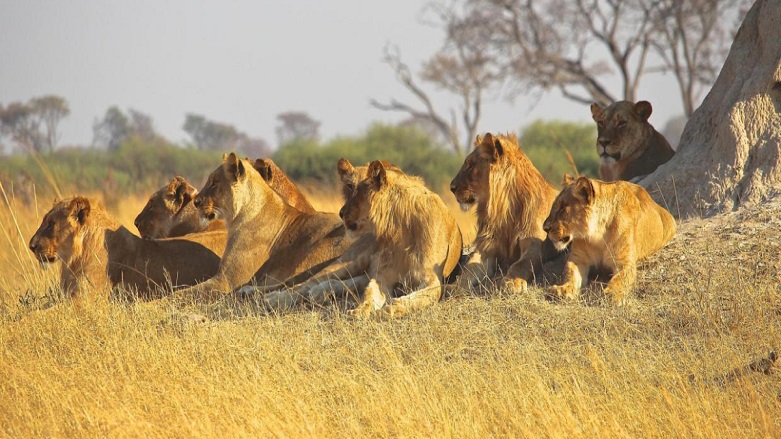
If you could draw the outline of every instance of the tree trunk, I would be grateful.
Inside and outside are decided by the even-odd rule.
[[[781,192],[781,0],[757,0],[745,17],[732,45],[727,59],[714,85],[699,108],[694,112],[685,127],[676,155],[668,162],[640,182],[663,205],[678,217],[705,216],[763,202]]]

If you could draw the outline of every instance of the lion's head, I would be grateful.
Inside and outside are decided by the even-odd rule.
[[[367,177],[359,181],[350,192],[350,194],[342,208],[340,209],[339,214],[343,221],[346,229],[353,233],[359,234],[369,232],[371,228],[371,223],[369,217],[371,202],[371,197],[373,193],[379,191],[387,182],[387,171],[381,161],[374,161],[368,167],[366,171]],[[347,195],[346,183],[345,185],[345,195]]]
[[[212,221],[218,218],[226,219],[233,213],[235,198],[247,194],[242,190],[246,183],[250,173],[258,174],[249,160],[241,160],[233,153],[223,156],[223,163],[209,175],[205,185],[194,198],[193,203],[200,213],[202,221]]]
[[[314,208],[309,202],[306,197],[281,169],[270,158],[259,158],[254,161],[253,166],[272,189],[279,194],[286,203],[300,211],[305,212],[315,212]]]
[[[353,166],[351,162],[344,158],[340,158],[337,164],[337,170],[342,186],[342,195],[345,202],[350,199],[358,185],[361,181],[367,178],[368,174],[369,165],[359,166]],[[402,172],[399,167],[385,160],[378,160],[387,171]]]
[[[41,264],[51,263],[59,259],[68,259],[79,246],[80,235],[86,224],[91,212],[91,202],[82,196],[63,200],[55,200],[52,208],[44,217],[40,226],[29,242],[29,247]]]
[[[495,136],[488,132],[484,137],[477,136],[475,143],[475,148],[466,158],[461,168],[451,183],[450,188],[463,211],[466,211],[481,201],[487,201],[490,191],[490,177],[493,167],[510,164],[514,159],[509,152],[514,151],[519,151],[515,135],[504,136],[500,135]]]
[[[189,184],[184,177],[177,176],[167,185],[161,188],[150,197],[145,207],[135,219],[134,223],[143,238],[156,239],[170,236],[175,217],[191,202],[198,192],[196,188]]]
[[[592,116],[597,125],[598,138],[596,147],[602,163],[614,163],[622,159],[629,159],[641,153],[653,131],[653,127],[649,124],[648,120],[652,112],[652,105],[646,101],[641,101],[634,103],[627,101],[618,101],[605,108],[595,103],[590,106]]]
[[[558,250],[564,250],[574,238],[584,238],[588,233],[590,212],[595,196],[595,190],[591,181],[585,177],[581,177],[576,180],[565,174],[564,183],[564,188],[554,201],[549,215],[544,222],[543,228],[549,238]]]

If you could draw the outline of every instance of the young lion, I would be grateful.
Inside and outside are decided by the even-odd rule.
[[[469,155],[449,187],[464,211],[476,204],[478,229],[474,244],[476,249],[458,281],[459,287],[470,290],[504,273],[504,287],[516,292],[525,290],[527,283],[545,262],[556,257],[558,253],[548,241],[543,241],[545,234],[542,224],[558,192],[543,177],[520,148],[515,135],[497,136],[488,133],[483,137],[477,137],[475,150]]]
[[[222,230],[226,227],[223,220],[211,221],[202,221],[198,212],[191,202],[198,192],[196,188],[190,185],[183,177],[177,176],[168,185],[163,187],[152,195],[147,204],[135,220],[135,224],[142,237],[152,239],[181,236],[192,233],[210,230]],[[315,210],[308,201],[305,196],[280,168],[270,159],[256,159],[253,165],[273,190],[280,194],[285,201],[296,209],[305,212],[314,212]]]
[[[592,116],[598,127],[597,149],[601,162],[599,170],[600,179],[607,181],[623,180],[634,181],[654,172],[658,167],[671,159],[675,153],[668,142],[648,121],[652,111],[652,105],[646,101],[635,102],[621,101],[604,108],[595,103],[590,106]]]
[[[208,178],[206,185],[193,200],[202,218],[209,221],[220,218],[225,220],[228,231],[228,243],[217,274],[205,282],[194,287],[176,292],[175,298],[196,298],[202,295],[203,299],[210,300],[252,280],[257,285],[274,284],[301,273],[314,273],[325,264],[342,254],[353,240],[346,237],[339,218],[333,214],[318,212],[302,212],[290,206],[266,182],[248,160],[240,160],[232,153],[224,157],[223,162]]]
[[[604,291],[616,303],[620,303],[624,295],[632,286],[636,278],[636,263],[659,249],[672,239],[675,232],[674,218],[661,206],[654,202],[645,189],[638,185],[622,181],[609,183],[582,177],[574,181],[571,177],[565,176],[565,187],[556,199],[544,225],[545,231],[558,249],[572,244],[566,265],[564,284],[548,288],[548,295],[554,298],[574,299],[578,297],[580,286],[593,269],[606,269],[612,272],[612,277]]]
[[[225,247],[226,233],[222,231],[197,234],[188,237],[158,240],[146,240],[134,235],[108,214],[100,204],[81,196],[55,202],[51,210],[45,215],[39,228],[30,240],[29,247],[42,264],[62,260],[60,284],[63,292],[73,297],[101,295],[111,287],[121,284],[125,287],[145,294],[144,298],[150,298],[170,281],[175,285],[192,285],[213,275],[219,266],[219,256]]]
[[[462,241],[461,234],[454,218],[439,196],[427,189],[421,179],[396,172],[388,172],[381,162],[375,161],[370,164],[367,178],[360,182],[353,194],[340,211],[346,229],[357,233],[373,231],[376,237],[377,251],[372,256],[368,275],[371,280],[365,291],[363,300],[351,313],[364,318],[378,311],[389,317],[398,316],[436,303],[441,296],[443,279],[454,269],[461,255]],[[393,288],[398,283],[414,288],[413,292],[389,302]]]

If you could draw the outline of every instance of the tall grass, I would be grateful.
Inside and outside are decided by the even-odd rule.
[[[781,294],[776,251],[766,243],[780,242],[781,228],[767,227],[778,215],[729,222],[703,233],[724,237],[723,241],[698,239],[703,223],[683,224],[675,242],[641,268],[634,300],[622,308],[576,303],[551,305],[537,288],[519,296],[496,295],[445,300],[429,310],[395,321],[352,321],[337,305],[315,309],[302,309],[283,315],[224,319],[196,325],[180,317],[181,313],[160,304],[104,304],[86,308],[63,301],[45,311],[24,296],[43,297],[52,284],[50,272],[42,272],[25,247],[49,203],[26,207],[10,199],[0,211],[0,259],[0,434],[9,437],[139,437],[244,436],[317,437],[781,437],[781,380],[778,375],[747,374],[725,383],[715,379],[781,345]],[[739,247],[729,233],[752,224],[763,225],[764,251],[744,233]],[[114,213],[128,226],[145,198],[129,198]],[[331,210],[339,201],[335,195],[322,194],[313,202],[320,208]]]

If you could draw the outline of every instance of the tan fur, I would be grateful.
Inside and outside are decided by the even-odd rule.
[[[156,240],[145,240],[133,234],[111,217],[99,203],[83,197],[77,197],[55,202],[54,206],[44,217],[41,225],[30,241],[30,247],[42,264],[62,260],[60,285],[65,293],[72,297],[96,295],[104,298],[109,288],[120,284],[127,289],[137,291],[145,298],[151,297],[170,282],[174,285],[192,285],[213,275],[219,266],[219,257],[225,246],[227,234],[223,231],[196,234],[183,238]]]
[[[599,171],[600,180],[609,181],[624,180],[628,181],[638,179],[655,171],[658,167],[671,159],[675,153],[667,140],[647,122],[653,110],[651,104],[645,100],[634,103],[627,101],[621,101],[604,108],[595,103],[591,105],[592,116],[598,127],[597,151],[601,160]]]
[[[581,177],[575,181],[569,178],[565,179],[566,186],[554,203],[549,216],[545,222],[545,228],[551,241],[560,248],[572,243],[565,270],[563,284],[549,288],[548,293],[551,297],[571,299],[578,297],[580,287],[593,271],[606,270],[613,274],[604,291],[615,303],[620,303],[625,295],[632,287],[636,278],[636,264],[668,243],[675,234],[675,222],[672,216],[661,206],[654,202],[645,189],[636,184],[620,181],[610,183]]]
[[[176,176],[168,185],[164,186],[152,195],[147,204],[135,220],[135,224],[142,237],[152,239],[181,236],[191,233],[214,230],[225,230],[225,223],[221,220],[203,222],[198,212],[191,202],[198,192],[196,188],[189,184],[183,177]],[[252,164],[270,186],[274,190],[291,206],[303,212],[311,212],[315,211],[304,195],[282,170],[270,159],[258,159]]]
[[[363,300],[352,313],[363,318],[377,311],[386,316],[398,316],[436,303],[441,296],[443,279],[454,269],[461,255],[461,235],[454,217],[439,196],[429,190],[420,179],[396,172],[388,172],[380,161],[374,161],[369,168],[369,176],[361,182],[340,212],[347,229],[358,233],[372,231],[376,235],[377,251],[372,257],[368,275],[372,280],[365,291]],[[392,291],[397,282],[412,290],[409,294],[390,301]]]
[[[475,244],[476,250],[459,279],[458,287],[469,290],[504,275],[504,286],[514,291],[525,290],[526,284],[549,255],[543,255],[543,240],[546,236],[541,226],[558,192],[543,177],[520,148],[515,134],[494,136],[488,132],[484,137],[477,137],[475,150],[468,155],[461,169],[451,184],[451,190],[464,211],[476,204],[478,229]]]
[[[202,284],[175,293],[177,299],[190,299],[199,298],[210,300],[250,281],[257,285],[276,284],[298,274],[306,273],[313,274],[325,264],[342,254],[353,240],[346,237],[337,215],[318,212],[302,212],[290,206],[266,182],[248,160],[240,160],[232,153],[224,158],[223,163],[209,175],[206,185],[192,201],[204,220],[224,219],[228,230],[228,243],[217,275]]]

